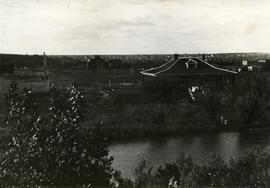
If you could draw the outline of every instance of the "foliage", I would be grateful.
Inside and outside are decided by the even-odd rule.
[[[14,70],[15,68],[13,64],[11,63],[0,63],[0,74],[14,74]]]
[[[208,163],[204,164],[199,164],[193,161],[192,157],[184,154],[180,155],[179,159],[174,163],[166,164],[155,169],[151,166],[147,165],[144,160],[135,171],[135,176],[134,187],[142,188],[161,187],[175,187],[174,184],[178,187],[269,187],[270,179],[269,169],[270,167],[270,155],[260,148],[258,146],[249,148],[243,156],[237,159],[231,159],[229,164],[225,163],[218,155],[214,154]]]
[[[225,87],[221,89],[213,89],[205,90],[203,94],[195,96],[195,101],[189,100],[190,98],[182,85],[176,84],[180,80],[166,79],[155,79],[151,82],[147,82],[142,88],[142,92],[135,96],[136,102],[130,103],[132,99],[125,101],[121,98],[128,98],[126,97],[118,98],[111,94],[110,102],[107,101],[98,106],[103,117],[99,117],[105,120],[107,125],[106,133],[114,139],[120,139],[134,137],[140,137],[150,135],[154,136],[192,132],[205,132],[233,130],[239,130],[253,128],[269,127],[270,117],[269,84],[270,79],[269,74],[261,74],[242,76],[239,78],[237,87]]]
[[[151,165],[149,168],[149,164],[146,163],[146,161],[142,161],[140,165],[135,169],[134,174],[136,179],[135,184],[136,186],[141,187],[151,186],[155,183],[153,181],[152,183],[152,178],[153,174],[152,173],[153,168]]]
[[[183,85],[183,81],[178,79],[161,78],[157,78],[144,84],[143,89],[143,91],[147,100],[153,102],[159,101],[167,103],[172,103],[176,100],[180,98],[186,97],[187,92],[187,88]]]
[[[30,90],[24,90],[21,94],[18,90],[14,82],[7,96],[7,101],[9,113],[7,118],[7,122],[11,129],[9,133],[10,142],[4,155],[1,159],[0,168],[0,179],[3,184],[12,185],[36,185],[47,184],[90,185],[96,185],[103,186],[108,185],[113,172],[111,165],[112,157],[108,157],[108,147],[109,143],[106,136],[105,137],[102,122],[90,128],[85,134],[82,130],[80,123],[83,118],[84,103],[83,96],[79,90],[73,85],[68,88],[65,93],[59,92],[55,88],[51,90],[50,104],[47,116],[41,116],[37,109],[37,102]]]

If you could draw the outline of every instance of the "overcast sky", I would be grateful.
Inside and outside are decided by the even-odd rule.
[[[48,54],[106,54],[171,53],[205,53],[228,52],[270,52],[270,1],[264,0],[186,0],[0,0],[0,53],[40,54],[44,51]]]

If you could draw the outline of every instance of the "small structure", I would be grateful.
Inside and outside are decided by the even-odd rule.
[[[248,61],[246,60],[242,60],[242,66],[247,66],[248,65]]]
[[[234,71],[217,67],[210,64],[201,58],[199,57],[179,57],[174,54],[174,59],[172,59],[162,65],[158,67],[145,70],[140,72],[143,76],[143,82],[154,79],[177,79],[183,88],[190,88],[194,86],[209,88],[213,87],[215,88],[230,84],[234,84],[237,73],[238,72]]]

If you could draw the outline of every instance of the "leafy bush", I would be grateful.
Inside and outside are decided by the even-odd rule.
[[[174,187],[175,184],[179,187],[269,187],[270,179],[269,168],[270,170],[270,155],[260,148],[258,146],[249,148],[243,156],[238,159],[231,159],[229,164],[225,163],[218,155],[214,154],[207,164],[196,164],[191,157],[184,154],[180,155],[179,159],[174,163],[166,164],[155,169],[144,161],[139,166],[135,171],[135,176],[134,187],[142,188],[163,187]]]
[[[87,185],[89,184],[103,186],[109,185],[109,181],[114,171],[111,166],[112,158],[108,156],[108,147],[109,143],[104,133],[103,127],[101,123],[89,129],[86,133],[82,132],[80,124],[83,117],[84,102],[82,93],[73,85],[67,89],[65,93],[60,92],[55,89],[51,90],[50,104],[48,115],[42,117],[37,110],[37,101],[33,96],[31,90],[24,90],[21,94],[17,88],[14,82],[7,97],[8,110],[9,110],[7,121],[11,129],[9,132],[10,141],[4,155],[1,159],[0,168],[0,179],[2,184],[9,185],[33,185],[50,184]]]

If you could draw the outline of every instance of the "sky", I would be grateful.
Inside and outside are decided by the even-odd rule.
[[[183,53],[211,53],[234,52],[270,52],[270,1],[266,0],[154,0],[0,0],[0,53],[40,54],[44,51],[48,54],[72,54],[76,55],[99,54],[160,54]]]

